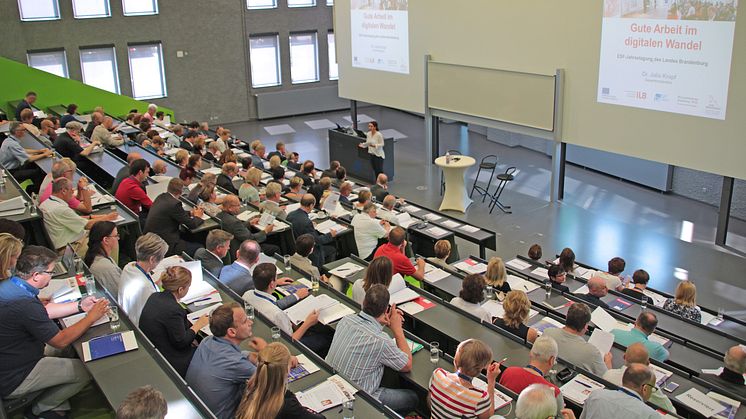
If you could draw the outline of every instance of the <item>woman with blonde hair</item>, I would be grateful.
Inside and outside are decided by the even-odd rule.
[[[489,260],[485,276],[487,285],[492,286],[497,294],[498,292],[506,294],[512,290],[507,280],[507,274],[504,262],[500,257],[493,257]]]
[[[4,280],[12,276],[17,260],[20,255],[23,248],[23,243],[21,240],[9,233],[0,233],[0,280]]]
[[[270,169],[273,169],[277,167],[281,167],[281,160],[280,156],[276,155],[274,155],[269,159]]]
[[[503,303],[504,314],[502,318],[496,318],[494,324],[506,330],[531,343],[535,341],[538,336],[537,330],[531,327],[526,326],[525,322],[529,317],[531,304],[525,292],[517,290],[507,292],[507,295]]]
[[[239,190],[239,198],[244,201],[248,201],[253,204],[258,205],[260,200],[260,196],[258,188],[262,177],[262,170],[253,167],[248,170],[246,177],[246,182],[242,184]]]
[[[176,152],[174,159],[177,165],[182,168],[182,169],[187,167],[187,165],[189,158],[189,152],[185,150],[181,149]]]
[[[439,267],[447,267],[448,265],[447,260],[450,256],[452,247],[450,242],[447,240],[438,240],[434,246],[434,250],[435,256],[426,258],[428,262]]]
[[[669,311],[682,317],[699,323],[701,322],[701,312],[696,303],[696,286],[691,282],[686,280],[680,282],[676,288],[674,298],[670,298],[666,300],[663,306],[663,309]]]
[[[207,315],[202,316],[192,325],[187,318],[187,311],[178,302],[187,295],[192,279],[190,271],[182,266],[170,266],[161,275],[159,280],[164,290],[150,295],[140,315],[139,326],[142,331],[182,377],[186,375],[187,370],[196,349],[195,338],[200,329],[208,325],[209,319]]]
[[[236,412],[236,419],[324,419],[323,415],[309,411],[300,404],[293,392],[287,389],[287,378],[291,364],[291,355],[286,346],[278,342],[274,342],[265,346],[258,354],[255,374],[248,380],[242,399]]]

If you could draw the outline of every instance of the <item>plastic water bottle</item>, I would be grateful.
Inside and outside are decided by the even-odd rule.
[[[30,215],[35,216],[37,215],[37,209],[36,205],[37,199],[37,195],[34,193],[32,193],[31,196],[30,211]]]
[[[549,298],[551,295],[552,286],[551,281],[547,280],[545,283],[545,286],[546,298]]]

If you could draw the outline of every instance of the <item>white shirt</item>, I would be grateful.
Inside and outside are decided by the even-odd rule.
[[[352,290],[352,299],[358,304],[362,305],[365,295],[365,291],[363,287],[363,280],[364,279],[360,278],[353,283]]]
[[[120,306],[135,325],[139,327],[139,320],[142,310],[151,294],[158,291],[157,286],[136,266],[136,262],[130,262],[123,268],[121,277],[119,283],[118,298],[118,302]]]
[[[384,148],[384,139],[381,133],[378,131],[373,135],[369,130],[366,134],[366,141],[364,144],[368,146],[368,150],[369,154],[377,156],[385,159]]]
[[[61,199],[55,196],[51,196],[38,207],[43,212],[45,226],[55,249],[59,249],[70,243],[76,242],[84,237],[86,232],[85,227],[88,221],[77,214],[70,208],[68,204]]]
[[[382,238],[386,236],[386,229],[381,225],[379,220],[372,218],[367,214],[362,213],[354,216],[351,223],[354,230],[354,235],[358,251],[359,257],[366,258],[371,254],[378,244],[378,239]]]
[[[492,321],[491,315],[483,308],[478,304],[468,302],[464,300],[460,297],[455,297],[449,302],[454,306],[463,310],[470,314],[475,316],[484,322],[491,323]]]
[[[249,290],[243,295],[243,299],[250,304],[264,316],[268,318],[272,323],[280,328],[284,332],[290,335],[293,333],[292,323],[288,315],[276,305],[277,299],[273,295],[257,290]]]
[[[392,224],[396,224],[398,223],[396,217],[396,216],[392,211],[382,207],[377,210],[377,214],[378,218],[385,220]]]

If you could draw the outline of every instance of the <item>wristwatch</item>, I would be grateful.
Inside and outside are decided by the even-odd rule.
[[[77,308],[79,313],[82,312],[83,312],[82,305],[82,299],[80,300],[78,300],[77,304]]]

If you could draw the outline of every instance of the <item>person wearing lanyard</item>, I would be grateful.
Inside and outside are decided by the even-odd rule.
[[[117,299],[120,306],[134,324],[138,326],[141,312],[151,294],[160,291],[159,286],[151,276],[151,272],[163,259],[168,249],[168,245],[164,240],[154,233],[148,233],[138,238],[135,245],[136,261],[128,263],[123,269],[119,284],[118,295]]]
[[[383,163],[385,158],[384,147],[384,139],[382,134],[378,130],[378,124],[375,120],[368,123],[368,131],[366,134],[366,142],[358,144],[360,148],[368,147],[368,152],[370,155],[371,164],[376,177],[383,172]]]
[[[50,302],[45,305],[39,298],[39,291],[49,284],[58,255],[52,250],[38,246],[28,246],[19,256],[16,266],[16,275],[0,283],[0,360],[0,398],[5,399],[15,399],[31,393],[40,392],[26,412],[26,417],[35,417],[52,410],[62,413],[71,409],[67,401],[90,382],[90,377],[83,363],[78,359],[64,358],[61,351],[83,335],[108,309],[108,300],[88,297],[79,301],[60,304]],[[65,317],[80,312],[87,312],[81,321],[61,331],[52,319]],[[45,356],[45,344],[55,348],[55,355]]]
[[[656,410],[646,404],[656,387],[655,375],[647,365],[634,363],[628,366],[622,377],[622,386],[617,390],[601,389],[591,392],[585,403],[580,419],[611,418],[626,418],[659,419],[660,415]]]

